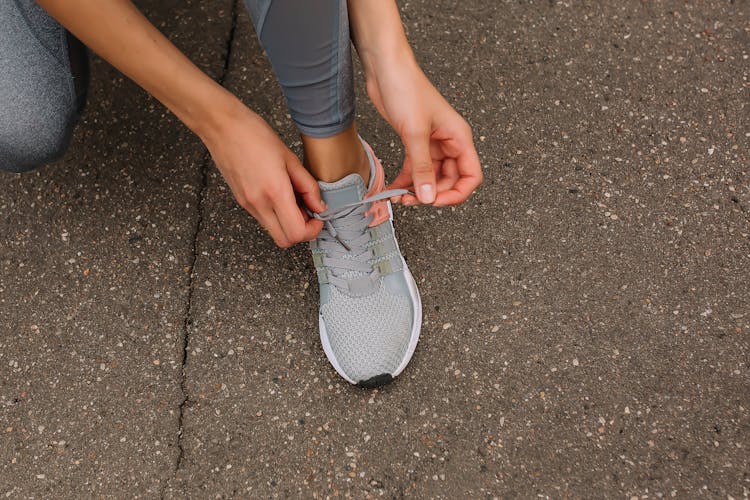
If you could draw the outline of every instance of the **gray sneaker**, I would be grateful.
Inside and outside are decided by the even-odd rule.
[[[319,322],[321,342],[329,361],[340,375],[350,383],[366,387],[376,387],[389,382],[403,371],[414,353],[420,333],[422,316],[420,296],[415,282],[406,265],[395,238],[389,197],[407,193],[403,190],[384,191],[384,174],[382,166],[368,145],[362,140],[371,165],[370,186],[366,189],[362,176],[351,174],[334,183],[320,182],[322,196],[328,207],[327,211],[313,216],[325,222],[324,228],[311,248],[320,286],[320,305]]]

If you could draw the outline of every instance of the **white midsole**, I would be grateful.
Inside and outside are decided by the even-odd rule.
[[[410,339],[404,359],[391,376],[395,378],[405,369],[412,357],[416,349],[420,335],[422,320],[422,307],[421,300],[416,283],[402,256],[403,270],[405,275],[407,284],[414,308],[413,322]],[[334,354],[328,338],[322,313],[319,313],[319,326],[321,343],[328,360],[340,376],[352,384],[358,383],[345,374]]]

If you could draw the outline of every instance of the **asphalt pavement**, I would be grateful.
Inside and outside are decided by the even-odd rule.
[[[486,181],[469,201],[458,208],[395,208],[398,239],[422,293],[424,320],[421,343],[409,368],[392,384],[376,391],[348,386],[329,365],[318,342],[316,276],[306,247],[277,250],[253,219],[237,206],[202,144],[161,105],[103,61],[93,58],[90,102],[65,160],[27,175],[0,175],[0,497],[334,498],[691,497],[733,499],[750,497],[750,3],[746,0],[707,2],[657,1],[411,1],[399,3],[410,40],[427,75],[473,127]],[[279,89],[240,2],[232,0],[138,1],[146,15],[201,67],[269,121],[296,151],[301,150]],[[358,123],[393,179],[404,156],[399,139],[368,102],[358,73]]]

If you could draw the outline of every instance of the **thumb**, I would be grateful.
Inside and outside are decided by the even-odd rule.
[[[418,199],[421,203],[430,204],[434,202],[436,195],[436,177],[433,169],[430,151],[430,133],[428,129],[418,131],[406,134],[404,138],[404,144],[406,151],[406,161],[411,171],[411,175]]]
[[[318,213],[323,212],[326,207],[321,197],[319,185],[315,179],[304,167],[295,156],[287,161],[287,169],[294,191],[301,196],[306,206],[312,211]]]

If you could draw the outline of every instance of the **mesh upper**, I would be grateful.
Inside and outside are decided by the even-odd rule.
[[[364,297],[352,297],[345,294],[335,287],[331,287],[330,301],[320,307],[330,345],[342,370],[354,381],[362,381],[384,373],[393,374],[400,364],[406,354],[411,335],[413,316],[411,301],[407,297],[390,293],[384,286],[382,280],[376,292]]]

